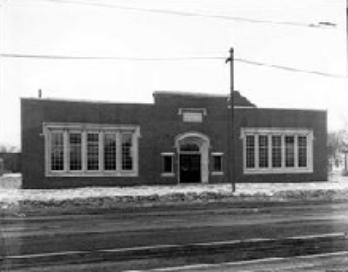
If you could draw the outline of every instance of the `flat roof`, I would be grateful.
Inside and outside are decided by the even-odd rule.
[[[235,106],[235,109],[241,110],[246,109],[263,110],[279,110],[300,111],[311,111],[326,112],[329,110],[325,109],[321,109],[303,108],[279,108],[261,107],[251,107],[239,106]]]
[[[28,97],[21,97],[21,99],[28,100],[44,101],[48,101],[69,102],[86,103],[99,104],[125,104],[144,105],[153,105],[153,103],[151,102],[126,102],[114,101],[100,100],[84,99],[56,98],[48,98]]]
[[[153,92],[153,96],[158,95],[164,95],[181,96],[185,96],[204,97],[216,97],[223,98],[227,98],[230,96],[227,94],[216,94],[210,93],[196,92],[178,91],[163,91],[159,90],[161,91],[155,91]]]
[[[51,98],[45,97],[47,98],[29,97],[21,97],[21,99],[26,100],[44,101],[71,102],[81,103],[102,104],[117,104],[140,105],[151,106],[155,104],[152,102],[121,102],[102,100],[77,99],[59,98]],[[322,109],[300,108],[280,108],[275,107],[275,108],[266,107],[244,106],[236,105],[235,108],[237,110],[244,110],[242,109],[249,110],[251,109],[256,110],[290,110],[312,111],[327,112],[327,109]],[[157,91],[153,93],[153,95],[157,94],[174,95],[190,96],[207,97],[229,97],[225,95],[208,94],[204,93],[188,92],[164,91]]]

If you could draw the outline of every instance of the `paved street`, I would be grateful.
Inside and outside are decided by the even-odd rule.
[[[44,256],[52,254],[58,258],[50,258],[50,263],[60,271],[71,271],[67,262],[66,255],[89,253],[97,250],[112,250],[138,247],[150,247],[157,248],[164,245],[186,245],[190,244],[266,238],[279,239],[286,237],[340,233],[348,232],[348,204],[288,204],[266,205],[260,204],[247,204],[237,208],[235,204],[215,204],[191,206],[182,206],[167,208],[145,208],[126,211],[121,210],[106,214],[44,216],[12,217],[3,218],[1,226],[2,244],[1,251],[7,269],[13,269],[26,267],[27,272],[32,265],[39,272],[40,263],[35,255]],[[118,271],[133,269],[147,269],[166,266],[170,266],[219,261],[224,262],[235,261],[235,257],[224,254],[210,258],[217,252],[213,252],[208,259],[198,256],[190,257],[188,252],[186,258],[170,256],[163,259],[154,257],[150,260],[141,256],[139,260],[135,257],[130,261],[122,261],[117,265]],[[90,254],[88,258],[78,260],[79,265],[83,265],[84,260],[89,263],[97,262],[102,265],[101,261],[104,257],[96,258]],[[336,251],[336,247],[342,249],[345,244],[336,245],[325,242],[327,252]],[[112,258],[104,259],[112,263]]]
[[[211,265],[207,264],[203,264],[177,267],[170,269],[158,269],[148,270],[145,272],[207,272],[205,271],[214,272],[231,272],[235,271],[246,272],[269,272],[273,271],[282,272],[316,272],[320,271],[327,272],[348,272],[348,252],[337,252],[339,253],[325,254],[321,254],[301,257],[279,258],[272,258],[259,260],[245,261],[232,263],[216,264]]]

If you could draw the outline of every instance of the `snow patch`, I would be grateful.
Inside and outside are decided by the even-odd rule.
[[[156,204],[161,205],[171,203],[182,203],[220,201],[241,201],[245,200],[250,201],[254,200],[259,201],[269,200],[273,201],[296,200],[326,200],[343,199],[348,200],[348,177],[334,176],[327,182],[295,183],[245,183],[237,184],[235,193],[232,193],[230,184],[205,184],[189,185],[155,186],[117,187],[89,187],[69,189],[27,189],[25,190],[16,188],[21,182],[21,176],[17,174],[13,175],[6,175],[0,178],[0,210],[4,210],[19,209],[23,210],[36,208],[37,209],[57,207],[67,209],[79,207],[82,208],[117,208],[126,205],[130,206],[135,205],[149,205]]]

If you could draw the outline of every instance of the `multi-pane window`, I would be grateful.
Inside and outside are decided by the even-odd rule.
[[[223,171],[222,164],[222,154],[213,154],[213,172],[221,172]]]
[[[165,174],[173,174],[174,171],[173,166],[173,154],[163,154],[162,157],[162,173]]]
[[[285,136],[285,166],[288,167],[294,167],[295,165],[295,142],[294,142],[295,137],[293,136]]]
[[[244,160],[244,173],[276,173],[313,172],[313,146],[313,133],[311,130],[293,129],[295,130],[285,129],[259,128],[242,128]]]
[[[117,165],[116,162],[116,134],[114,133],[105,133],[104,136],[104,170],[116,170]]]
[[[82,140],[81,133],[70,133],[69,136],[69,169],[73,171],[77,171],[82,170]]]
[[[122,169],[125,170],[132,170],[133,166],[132,149],[132,134],[128,133],[124,133],[123,135],[122,133]]]
[[[298,166],[301,167],[307,167],[307,137],[305,136],[299,136],[298,139]]]
[[[51,144],[50,142],[51,148],[50,152],[51,160],[51,170],[53,171],[57,171],[64,170],[64,137],[63,132],[52,132],[51,135]]]
[[[87,136],[87,170],[98,170],[99,168],[99,134],[97,133],[88,133]]]
[[[262,135],[260,135],[259,138],[259,167],[262,168],[267,168],[268,166],[268,136]]]
[[[255,136],[251,135],[247,135],[249,136],[246,136],[246,168],[254,168],[255,166]]]
[[[139,127],[123,125],[117,126],[108,126],[88,124],[79,124],[47,123],[43,126],[45,135],[46,161],[46,175],[53,175],[74,176],[79,175],[96,176],[100,175],[105,176],[112,175],[116,176],[129,175],[133,176],[138,174],[138,143]]]
[[[282,144],[281,138],[282,140],[281,136],[272,136],[272,167],[277,168],[281,167],[282,165],[282,147],[281,142]]]

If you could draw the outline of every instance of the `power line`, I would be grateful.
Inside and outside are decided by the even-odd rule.
[[[313,74],[321,76],[337,78],[347,78],[347,76],[345,75],[335,74],[318,71],[313,70],[309,70],[301,69],[293,67],[286,66],[274,64],[272,64],[260,62],[248,60],[247,59],[235,58],[235,61],[237,61],[252,65],[263,66],[271,68],[280,69],[292,72],[297,72],[304,73]]]
[[[68,4],[84,5],[97,7],[123,10],[141,12],[160,14],[164,14],[176,16],[191,17],[196,17],[216,19],[234,21],[238,21],[242,22],[264,24],[279,25],[283,25],[299,27],[333,30],[336,24],[329,22],[320,22],[316,24],[311,23],[307,23],[288,21],[281,21],[258,19],[250,18],[234,16],[223,15],[213,14],[207,14],[195,12],[179,11],[164,9],[145,8],[128,6],[121,5],[115,4],[110,4],[98,2],[92,2],[69,0],[40,0],[45,1],[57,3]],[[322,26],[327,26],[323,29]]]
[[[78,56],[56,55],[46,55],[24,54],[11,54],[0,54],[0,57],[14,59],[31,59],[54,60],[103,60],[126,61],[136,61],[145,62],[149,61],[154,62],[165,61],[208,61],[225,60],[227,57],[217,56],[199,56],[177,57],[128,57],[106,56]],[[247,59],[243,58],[235,58],[234,61],[252,65],[261,66],[269,68],[284,70],[289,72],[293,72],[310,74],[327,77],[336,78],[347,78],[346,75],[335,74],[312,70],[309,70],[275,64],[261,62]]]
[[[18,58],[37,59],[41,59],[74,60],[109,60],[132,61],[173,61],[196,60],[208,60],[225,59],[222,57],[156,57],[158,58],[152,57],[128,57],[106,56],[80,56],[48,55],[44,55],[24,54],[0,54],[0,57],[9,58]]]

